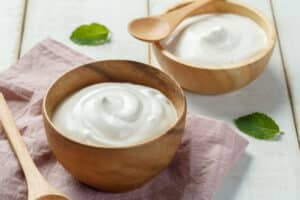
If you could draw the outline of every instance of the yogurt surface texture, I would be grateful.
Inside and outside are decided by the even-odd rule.
[[[254,21],[250,18],[234,14],[221,14],[213,13],[211,14],[206,14],[190,17],[184,20],[168,38],[161,42],[161,45],[172,54],[184,61],[197,66],[202,66],[214,68],[222,66],[234,65],[246,61],[256,55],[267,47],[268,39],[264,30]]]
[[[103,146],[126,146],[138,143],[154,137],[165,131],[175,123],[177,118],[177,114],[173,105],[167,97],[158,90],[146,86],[128,83],[120,83],[111,82],[96,84],[86,87],[76,92],[65,99],[56,109],[51,120],[60,132],[66,136],[82,143]]]

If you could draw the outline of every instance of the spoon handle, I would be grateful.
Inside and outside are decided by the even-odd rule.
[[[214,1],[218,1],[216,0],[199,0],[195,2],[193,2],[181,8],[179,8],[168,13],[161,15],[160,18],[162,18],[168,21],[169,22],[170,30],[174,30],[178,25],[183,20],[194,11],[201,7],[202,6]],[[223,0],[217,0],[220,1],[225,1]]]
[[[42,191],[46,189],[48,191],[53,191],[50,186],[42,176],[38,170],[31,157],[28,151],[19,131],[16,126],[13,116],[6,102],[2,93],[0,93],[0,119],[3,128],[9,141],[22,168],[25,175],[28,186],[29,193],[29,197],[36,196]]]

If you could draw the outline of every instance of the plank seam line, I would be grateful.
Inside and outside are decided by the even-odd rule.
[[[294,126],[296,133],[298,144],[299,150],[300,148],[300,137],[297,124],[297,119],[295,111],[295,109],[291,87],[289,82],[288,73],[286,68],[286,64],[284,56],[280,38],[280,35],[276,18],[275,11],[273,3],[273,0],[269,0],[271,8],[274,24],[276,31],[278,43],[280,56],[281,58],[281,63],[283,67],[284,74],[287,90],[290,103],[290,104]]]
[[[20,32],[19,43],[17,55],[18,60],[19,59],[21,55],[22,48],[24,35],[25,27],[27,13],[28,5],[28,1],[30,0],[24,0],[24,7],[22,19],[21,30]]]
[[[151,59],[152,61],[151,56],[151,45],[149,42],[147,45],[147,60],[148,64],[151,64]],[[151,12],[150,14],[150,0],[147,0],[147,16],[150,16]]]

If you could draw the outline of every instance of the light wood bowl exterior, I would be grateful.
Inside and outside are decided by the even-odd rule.
[[[165,71],[176,79],[184,89],[204,94],[219,94],[224,93],[238,89],[246,85],[255,79],[265,68],[272,54],[276,39],[276,33],[273,24],[260,12],[244,4],[231,1],[215,1],[201,8],[195,12],[191,14],[194,15],[209,13],[227,13],[225,12],[233,13],[249,17],[261,26],[265,31],[268,37],[268,45],[266,49],[250,59],[240,64],[217,68],[211,68],[203,66],[196,66],[185,62],[176,57],[161,46],[159,42],[154,43],[152,46],[157,59],[164,71]],[[192,1],[186,1],[176,5],[168,10],[173,10]]]
[[[43,114],[46,133],[50,147],[57,159],[72,175],[85,184],[104,191],[115,192],[120,192],[136,188],[142,185],[168,166],[181,142],[184,129],[186,113],[186,104],[185,97],[181,88],[173,79],[161,71],[148,65],[132,61],[116,60],[109,60],[107,61],[99,61],[81,66],[70,71],[61,76],[49,89],[44,99],[43,106]],[[123,147],[111,147],[88,145],[78,142],[64,136],[57,130],[51,121],[52,115],[57,105],[65,99],[70,94],[86,86],[100,82],[128,82],[145,85],[160,90],[171,100],[175,107],[178,115],[178,119],[175,125],[166,132],[157,137],[139,144]]]

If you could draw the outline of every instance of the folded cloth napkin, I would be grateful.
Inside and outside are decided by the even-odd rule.
[[[41,110],[42,99],[49,84],[65,71],[81,64],[83,64],[94,60],[77,52],[52,39],[46,39],[37,45],[25,55],[14,65],[0,75],[0,91],[4,94],[15,117],[17,125],[21,132],[33,159],[41,172],[51,184],[66,194],[73,200],[152,200],[161,200],[166,199],[176,200],[183,199],[212,200],[214,192],[221,181],[243,152],[248,142],[239,135],[236,130],[230,127],[227,123],[188,113],[186,127],[182,143],[175,157],[167,169],[140,188],[129,192],[116,194],[97,191],[77,181],[56,161],[47,144],[42,121]],[[3,132],[0,132],[0,200],[21,200],[26,199],[27,191],[23,174]]]

